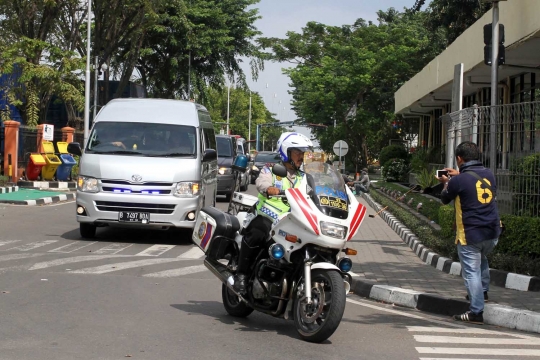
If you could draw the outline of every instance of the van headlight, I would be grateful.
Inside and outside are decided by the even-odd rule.
[[[220,167],[218,171],[219,174],[221,175],[225,175],[232,174],[232,170],[231,168],[221,167]]]
[[[173,190],[173,195],[179,197],[191,197],[196,196],[200,194],[200,183],[198,182],[178,182]]]
[[[328,222],[322,222],[324,221],[320,222],[321,230],[323,234],[334,238],[341,239],[345,239],[345,237],[347,233],[347,227],[345,226],[340,225]]]
[[[97,179],[92,177],[80,176],[78,176],[77,185],[79,190],[83,192],[86,192],[95,193],[99,192],[98,183]]]

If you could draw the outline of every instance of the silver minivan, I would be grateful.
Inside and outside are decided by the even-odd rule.
[[[68,151],[73,154],[81,155],[77,182],[76,215],[82,238],[95,237],[96,227],[103,226],[140,227],[157,229],[180,228],[193,228],[199,210],[205,206],[214,206],[217,192],[217,158],[215,134],[209,113],[202,105],[187,101],[159,99],[114,99],[102,108],[96,117],[83,152],[78,143],[68,144]]]

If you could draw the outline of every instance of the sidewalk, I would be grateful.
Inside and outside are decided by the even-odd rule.
[[[367,209],[367,213],[355,237],[349,242],[348,246],[357,250],[358,254],[351,257],[353,264],[352,272],[356,274],[351,285],[351,290],[358,295],[385,302],[429,312],[449,316],[467,311],[469,304],[465,299],[466,291],[462,276],[451,275],[425,263],[379,215],[372,219],[367,215],[376,213],[364,198],[357,198]],[[489,294],[489,302],[485,305],[484,316],[484,323],[515,329],[540,333],[540,292],[513,290],[491,284]]]
[[[12,192],[0,194],[0,203],[4,203],[20,205],[40,205],[59,202],[64,201],[72,200],[76,197],[73,193],[63,194],[56,191],[44,191],[32,189],[19,189],[20,190]]]

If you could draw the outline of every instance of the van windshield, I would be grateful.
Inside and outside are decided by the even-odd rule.
[[[90,135],[86,149],[86,153],[113,154],[140,156],[169,157],[194,157],[196,154],[197,144],[195,127],[182,125],[130,122],[98,122],[94,126]]]
[[[218,157],[232,157],[232,148],[231,143],[232,139],[225,137],[216,137],[217,147],[217,151]]]

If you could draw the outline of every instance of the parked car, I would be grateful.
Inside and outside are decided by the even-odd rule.
[[[114,99],[100,110],[95,120],[83,152],[79,143],[70,143],[67,148],[70,153],[80,155],[79,174],[77,181],[76,216],[80,226],[80,233],[83,238],[93,238],[98,226],[139,227],[157,229],[166,229],[170,227],[193,228],[197,215],[202,207],[215,205],[217,169],[217,159],[214,129],[208,111],[202,106],[189,101],[156,99],[133,99]]]
[[[242,154],[248,156],[248,163],[247,170],[243,173],[241,173],[241,177],[239,191],[247,191],[249,185],[251,181],[251,173],[253,162],[250,157],[248,153],[247,143],[244,138],[237,138],[237,154]]]
[[[216,135],[218,166],[218,170],[217,181],[218,179],[217,192],[218,195],[225,195],[226,201],[230,201],[230,199],[235,190],[238,172],[233,172],[231,167],[237,154],[237,141],[236,137],[228,135]]]
[[[259,151],[255,157],[253,165],[251,171],[251,183],[254,184],[256,180],[260,173],[260,171],[267,163],[272,165],[281,161],[280,155],[276,152],[266,151]]]

